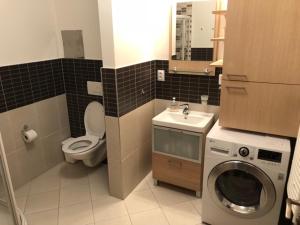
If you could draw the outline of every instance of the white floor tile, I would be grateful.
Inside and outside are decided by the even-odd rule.
[[[50,191],[52,192],[47,192],[34,195],[28,197],[26,204],[25,211],[25,213],[30,213],[43,211],[47,210],[54,209],[58,208],[59,202],[59,191]]]
[[[182,203],[175,205],[174,205],[167,207],[163,207],[163,210],[170,224],[171,225],[192,225],[201,224],[201,217],[193,206],[191,202],[185,202],[187,203]]]
[[[179,188],[174,188],[179,190],[175,190],[171,187],[165,187],[157,186],[152,188],[153,193],[156,198],[161,206],[167,206],[176,204],[186,202],[197,199],[197,198],[191,195],[181,192],[180,192]]]
[[[90,201],[66,207],[64,207],[59,209],[59,221],[58,225],[82,225],[93,224],[94,222],[93,216],[92,205]]]
[[[154,181],[152,175],[152,171],[148,173],[148,174],[144,179],[151,188],[154,187]]]
[[[62,165],[60,169],[61,183],[61,187],[74,186],[83,184],[87,184],[89,183],[88,176],[89,169],[86,166],[82,165],[83,164],[79,162],[75,164],[68,164],[66,163]]]
[[[191,202],[198,212],[200,216],[201,214],[202,216],[202,199],[196,199],[198,200],[194,200]]]
[[[150,190],[150,188],[146,179],[145,179],[141,181],[136,187],[133,191],[134,192],[145,191]]]
[[[130,220],[129,216],[125,216],[127,217],[121,217],[116,219],[101,221],[100,222],[96,222],[95,225],[132,225],[131,221]]]
[[[61,177],[61,171],[64,166],[66,163],[67,162],[63,162],[50,169],[46,171],[43,175],[48,176],[56,176]]]
[[[110,196],[103,196],[103,197],[93,201],[93,206],[94,218],[96,222],[104,220],[107,220],[116,218],[128,215],[124,202],[124,201],[118,199]]]
[[[127,207],[129,214],[134,213],[140,212],[152,209],[158,208],[159,206],[151,191],[149,190],[145,191],[143,191],[132,193],[125,199],[125,203]]]
[[[151,210],[140,213],[130,215],[131,220],[133,225],[169,225],[169,224],[165,216],[160,208],[152,210]]]
[[[82,202],[89,201],[91,200],[90,189],[88,184],[79,184],[81,185],[68,186],[64,188],[61,189],[60,194],[60,207],[66,206],[79,203]]]
[[[30,190],[30,186],[31,182],[28,182],[28,183],[22,186],[17,189],[16,189],[14,193],[16,197],[24,197],[28,195]]]
[[[57,190],[60,188],[60,180],[59,176],[53,175],[46,175],[44,174],[34,179],[31,183],[29,195],[41,193],[50,191]]]
[[[57,225],[58,223],[58,209],[54,209],[56,210],[43,211],[43,212],[28,214],[25,215],[28,225]]]
[[[108,175],[107,166],[105,165],[106,166],[102,166],[93,171],[89,174],[89,180],[91,193],[92,199],[96,199],[104,195],[109,195],[109,188]]]
[[[27,199],[27,197],[16,197],[16,200],[18,208],[23,212],[25,211],[25,207]]]

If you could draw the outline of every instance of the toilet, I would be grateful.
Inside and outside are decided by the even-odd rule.
[[[106,157],[105,127],[104,110],[103,106],[98,102],[94,101],[89,103],[85,111],[84,117],[84,121],[86,133],[85,135],[77,138],[70,138],[62,142],[62,150],[65,155],[66,161],[70,163],[74,163],[79,160],[82,160],[85,165],[89,167],[93,167],[97,165],[103,161]]]

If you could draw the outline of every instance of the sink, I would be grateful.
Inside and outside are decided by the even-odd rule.
[[[154,125],[172,128],[185,130],[189,131],[202,133],[206,133],[209,128],[212,124],[213,122],[214,114],[212,113],[208,113],[196,111],[190,111],[189,115],[185,116],[182,112],[182,110],[180,110],[176,112],[170,111],[170,109],[169,108],[164,111],[152,119],[152,124]]]

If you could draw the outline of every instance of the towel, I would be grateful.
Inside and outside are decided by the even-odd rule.
[[[293,158],[292,165],[288,182],[287,189],[288,198],[296,201],[300,201],[300,130],[299,128],[298,136]],[[289,218],[293,218],[293,223],[297,225],[297,219],[299,222],[300,214],[300,207],[287,203],[286,212],[286,217]]]

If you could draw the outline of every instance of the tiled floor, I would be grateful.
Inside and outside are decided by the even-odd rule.
[[[108,185],[107,166],[103,165],[96,169],[91,169],[79,164],[73,165],[62,163],[16,191],[16,196],[19,207],[24,211],[29,225],[132,225],[196,225],[201,224],[201,199],[194,197],[192,193],[187,193],[170,187],[162,186],[154,186],[151,173],[147,176],[125,200],[120,200],[109,195],[108,190]]]

